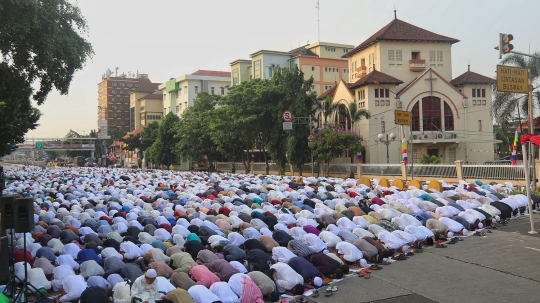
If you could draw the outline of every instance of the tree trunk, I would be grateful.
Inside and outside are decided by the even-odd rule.
[[[269,175],[269,171],[270,169],[268,159],[268,157],[265,149],[261,149],[263,153],[265,164],[266,175]]]
[[[303,176],[303,165],[299,165],[298,168],[299,176]]]

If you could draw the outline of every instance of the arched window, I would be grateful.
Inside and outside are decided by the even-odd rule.
[[[442,115],[441,110],[440,98],[434,97],[428,97],[422,98],[422,113],[423,131],[442,131],[441,120]]]
[[[422,105],[422,109],[420,112],[420,102],[415,103],[411,110],[412,116],[412,131],[450,131],[454,130],[454,124],[453,113],[447,102],[442,101],[444,111],[441,111],[441,99],[437,97],[426,97],[421,99]],[[420,127],[420,121],[422,121],[422,127]]]
[[[452,110],[451,110],[449,105],[445,102],[444,103],[444,123],[445,129],[446,131],[453,130],[454,130],[454,122]]]
[[[420,119],[419,106],[419,102],[416,102],[412,109],[412,123],[411,128],[412,126],[412,131],[420,131]]]

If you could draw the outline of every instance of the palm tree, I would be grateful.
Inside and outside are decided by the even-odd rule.
[[[327,96],[322,103],[322,111],[324,119],[324,122],[327,123],[330,116],[339,110],[340,105],[338,104],[334,104],[331,96]]]
[[[349,114],[349,118],[351,122],[351,129],[354,129],[354,123],[358,122],[359,121],[363,118],[368,119],[370,119],[371,115],[369,111],[365,109],[358,109],[358,105],[354,102],[353,102],[349,104],[348,110]]]
[[[517,107],[520,106],[520,116],[522,120],[527,120],[526,115],[528,111],[528,96],[523,94],[516,94],[504,92],[498,92],[496,85],[493,85],[494,98],[492,106],[492,115],[496,122],[507,132],[512,120],[515,116]],[[516,54],[507,55],[499,64],[508,65],[518,67],[530,69],[531,82],[533,89],[533,106],[540,106],[540,91],[536,89],[539,87],[540,65],[540,59],[528,57]],[[540,53],[536,52],[532,55],[540,56]]]

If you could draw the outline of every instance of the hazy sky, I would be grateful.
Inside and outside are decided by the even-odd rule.
[[[45,104],[39,107],[43,114],[37,129],[29,132],[27,137],[44,138],[63,137],[71,128],[83,134],[97,128],[97,85],[107,68],[119,67],[119,72],[147,73],[152,82],[163,82],[173,77],[191,73],[199,69],[230,71],[229,63],[237,59],[249,59],[249,54],[262,49],[287,51],[304,44],[318,41],[316,0],[274,0],[270,1],[246,0],[79,0],[78,4],[87,21],[90,30],[87,39],[92,43],[95,53],[83,69],[75,74],[67,96],[61,96],[55,92],[49,94]],[[471,70],[494,78],[498,59],[497,52],[492,48],[497,44],[498,32],[514,34],[514,50],[525,52],[540,50],[540,33],[534,18],[540,10],[540,1],[460,0],[445,1],[437,0],[320,0],[320,41],[357,45],[394,19],[394,6],[399,19],[428,30],[461,40],[452,47],[453,78],[467,71],[467,63],[471,63]]]

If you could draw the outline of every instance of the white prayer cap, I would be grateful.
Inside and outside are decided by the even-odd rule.
[[[495,217],[496,222],[497,221],[501,220],[500,219],[500,218],[497,214]]]
[[[468,230],[467,229],[463,229],[462,232],[463,235],[466,236],[468,235]]]
[[[319,287],[321,286],[323,282],[321,278],[319,277],[315,277],[314,280],[314,285],[315,287]]]
[[[157,277],[157,273],[155,269],[151,269],[147,270],[147,271],[145,275],[146,277],[152,279]]]
[[[479,223],[478,226],[478,228],[481,228],[479,229],[483,228],[483,224],[481,223]]]
[[[454,233],[452,232],[448,232],[447,237],[449,238],[453,238],[454,237]]]

